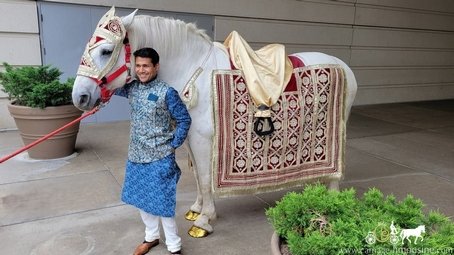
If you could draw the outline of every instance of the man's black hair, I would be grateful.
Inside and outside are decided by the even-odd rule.
[[[135,51],[133,54],[135,57],[150,58],[153,65],[157,65],[155,64],[159,63],[159,54],[152,48],[142,48],[140,49]]]

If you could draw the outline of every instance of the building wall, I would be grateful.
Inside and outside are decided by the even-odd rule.
[[[58,0],[42,2],[52,2],[134,8],[161,11],[207,14],[215,16],[214,40],[222,42],[232,30],[237,30],[255,49],[270,43],[282,43],[286,45],[288,53],[307,51],[318,51],[337,56],[351,66],[357,78],[359,87],[355,105],[454,98],[454,1],[450,0],[266,0],[198,0],[184,1],[178,0],[130,1],[112,0]],[[0,47],[0,60],[16,65],[37,65],[41,63],[39,44],[39,35],[35,1],[15,0],[0,0]],[[4,127],[4,101],[0,98],[0,128]],[[9,22],[21,16],[21,22]]]
[[[37,13],[36,2],[23,0],[0,0],[0,71],[3,71],[3,61],[13,66],[36,65],[41,65],[40,45]],[[2,129],[15,128],[14,120],[11,118],[7,109],[8,100],[6,94],[0,90],[0,132]]]
[[[113,5],[123,7],[148,9],[166,11],[210,14],[215,16],[215,41],[223,41],[231,30],[237,30],[255,48],[271,43],[284,43],[287,47],[288,53],[307,51],[319,51],[337,56],[351,66],[357,78],[359,87],[355,105],[442,99],[454,98],[454,1],[450,0],[276,0],[194,0],[190,1],[168,0],[143,1],[137,0],[123,1],[119,0],[63,0],[55,2],[75,2],[85,4]]]
[[[396,102],[454,98],[454,1],[446,0],[435,0],[431,1],[419,0],[358,0],[353,29],[353,35],[350,64],[353,68],[360,85],[357,104],[371,104],[387,102]]]
[[[320,6],[331,5],[336,7],[323,15],[317,20],[311,16],[299,17],[296,21],[256,18],[217,16],[216,21],[216,40],[221,40],[232,30],[238,30],[254,46],[259,47],[271,42],[279,42],[287,45],[288,53],[307,51],[319,51],[334,55],[342,59],[351,66],[357,78],[359,87],[355,105],[454,98],[454,1],[413,1],[388,1],[358,0],[356,4],[336,1],[320,1]]]

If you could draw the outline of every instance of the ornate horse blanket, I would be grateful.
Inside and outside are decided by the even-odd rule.
[[[345,126],[344,116],[345,79],[343,69],[336,65],[317,65],[294,68],[292,80],[297,84],[289,84],[281,95],[277,103],[272,106],[272,117],[275,128],[273,135],[261,137],[255,134],[253,126],[255,108],[248,91],[242,70],[214,70],[212,83],[213,107],[213,115],[215,130],[213,141],[212,169],[213,189],[216,196],[221,197],[242,194],[251,194],[277,190],[302,185],[305,181],[329,179],[341,179],[344,160]]]

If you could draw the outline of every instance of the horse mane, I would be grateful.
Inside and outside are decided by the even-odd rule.
[[[197,28],[197,26],[193,23],[187,23],[183,21],[178,19],[168,18],[158,16],[138,15],[134,18],[133,26],[138,29],[142,28],[146,30],[142,32],[152,32],[145,29],[150,26],[159,29],[155,32],[162,35],[164,34],[175,35],[177,34],[184,35],[185,31],[201,37],[210,42],[211,42],[211,38],[206,34],[205,30]],[[148,38],[150,36],[136,35],[137,38],[132,39],[140,39],[140,37],[144,38]]]
[[[137,15],[128,30],[128,35],[132,51],[145,47],[152,47],[160,54],[160,77],[169,82],[174,79],[175,72],[181,75],[194,70],[189,70],[188,66],[180,67],[186,63],[193,63],[205,55],[212,43],[210,38],[203,29],[198,29],[194,23],[187,23],[178,19],[159,17],[144,15]],[[134,70],[131,74],[135,75]],[[131,58],[132,63],[134,58]]]

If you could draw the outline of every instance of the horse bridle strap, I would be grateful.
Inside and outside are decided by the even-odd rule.
[[[101,90],[101,101],[106,102],[110,99],[114,92],[107,89],[105,85],[113,81],[125,72],[128,71],[128,76],[125,82],[128,82],[130,78],[129,73],[131,51],[126,29],[124,26],[120,17],[114,15],[114,10],[113,8],[103,16],[99,22],[92,37],[86,47],[80,63],[77,75],[88,77],[94,80]],[[106,64],[100,69],[96,64],[90,53],[92,50],[105,43],[115,45]],[[111,72],[117,62],[122,46],[124,47],[125,53],[125,64],[116,69],[115,71]]]
[[[89,77],[94,80],[100,88],[101,90],[101,100],[104,104],[105,103],[110,100],[111,96],[113,95],[115,91],[111,91],[107,89],[105,85],[111,82],[117,78],[125,72],[128,72],[128,76],[126,81],[127,83],[130,79],[130,61],[131,51],[129,41],[127,35],[126,36],[124,41],[125,53],[125,64],[120,67],[116,70],[110,74],[99,79],[93,77]]]
[[[108,76],[106,78],[106,76],[99,80],[94,78],[91,78],[96,81],[101,90],[101,102],[105,103],[108,102],[115,91],[113,90],[108,90],[106,86],[105,85],[111,82],[120,76],[123,72],[128,71],[128,67],[125,65],[123,65],[114,72]]]
[[[212,52],[215,44],[211,44],[209,51],[200,65],[194,72],[191,77],[185,85],[183,89],[180,94],[180,96],[183,102],[184,102],[188,109],[190,109],[196,106],[198,97],[197,94],[197,88],[195,83],[200,74],[204,71],[203,67],[204,67]]]

